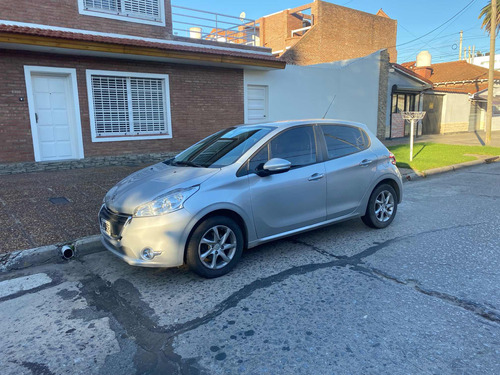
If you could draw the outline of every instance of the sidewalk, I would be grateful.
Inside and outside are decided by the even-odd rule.
[[[477,132],[455,133],[451,134],[440,134],[424,135],[414,138],[414,143],[430,142],[434,143],[451,144],[462,145],[479,146],[484,145],[485,132],[481,131]],[[388,147],[389,147],[401,144],[407,144],[410,142],[409,137],[405,137],[382,141]],[[500,131],[493,131],[492,133],[490,146],[496,147],[500,147]]]
[[[99,234],[97,215],[105,193],[120,180],[135,171],[147,165],[142,165],[131,167],[112,166],[45,172],[28,173],[0,176],[0,254],[8,252],[64,242],[72,241],[85,236]]]

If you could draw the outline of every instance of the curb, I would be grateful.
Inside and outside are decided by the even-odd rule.
[[[479,165],[484,164],[488,164],[498,162],[500,158],[500,156],[493,156],[485,159],[474,160],[472,161],[441,167],[431,169],[420,172],[413,172],[403,176],[403,181],[405,182],[412,181],[423,178],[447,172],[456,171],[465,168]]]
[[[99,252],[104,251],[100,241],[101,235],[93,235],[70,242],[63,243],[24,250],[20,250],[0,256],[0,273],[24,269],[33,266],[37,266],[49,263],[64,263],[69,262],[61,256],[61,248],[65,245],[73,245],[75,254],[73,259]],[[438,168],[431,169],[421,172],[414,172],[403,176],[403,181],[406,182],[424,178],[430,176],[461,169],[482,164],[487,164],[499,161],[500,155],[487,158]]]
[[[24,269],[32,266],[36,266],[51,263],[65,263],[69,261],[62,258],[61,251],[62,246],[69,244],[74,246],[74,255],[73,259],[105,250],[101,246],[100,235],[93,235],[76,240],[73,242],[45,246],[24,250],[20,250],[0,256],[0,273]]]

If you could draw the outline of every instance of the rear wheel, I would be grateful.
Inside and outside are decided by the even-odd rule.
[[[397,196],[393,187],[387,184],[382,184],[373,191],[370,197],[365,215],[361,219],[367,226],[378,229],[381,229],[389,226],[394,219],[397,211]]]
[[[221,276],[232,270],[239,260],[243,249],[243,244],[244,240],[242,230],[232,219],[222,216],[215,216],[204,220],[194,231],[188,243],[186,259],[188,267],[194,272],[201,276],[208,278],[213,278]]]

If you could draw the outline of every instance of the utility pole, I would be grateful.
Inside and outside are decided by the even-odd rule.
[[[491,19],[490,42],[489,67],[488,82],[487,112],[486,117],[486,123],[485,125],[486,129],[485,145],[490,145],[491,141],[492,112],[493,106],[494,75],[495,53],[496,22],[497,20],[497,0],[491,0]]]
[[[463,35],[463,31],[460,31],[460,35],[459,52],[459,60],[463,59],[462,58],[462,49]]]

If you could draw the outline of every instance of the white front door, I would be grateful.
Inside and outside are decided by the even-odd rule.
[[[32,72],[30,76],[31,80],[32,98],[33,103],[30,113],[35,154],[35,161],[43,161],[73,159],[81,158],[81,146],[80,142],[81,136],[77,134],[76,113],[74,97],[74,93],[71,87],[71,75],[65,74],[61,75]]]
[[[247,123],[250,124],[260,123],[268,121],[268,86],[262,85],[247,85]]]

